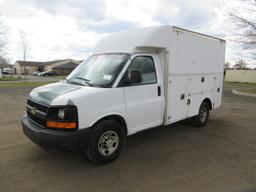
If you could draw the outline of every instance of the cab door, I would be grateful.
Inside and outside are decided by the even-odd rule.
[[[163,121],[163,95],[162,84],[159,80],[158,74],[160,65],[156,66],[154,57],[150,55],[135,55],[132,59],[127,68],[120,82],[118,87],[124,87],[124,95],[126,110],[126,118],[128,130],[128,134],[132,134],[144,129],[161,125]],[[141,82],[135,83],[129,82],[129,79],[131,76],[132,71],[139,71],[141,75]]]

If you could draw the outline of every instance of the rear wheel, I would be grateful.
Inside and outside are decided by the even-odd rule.
[[[121,151],[125,144],[126,136],[126,135],[122,126],[118,123],[112,120],[106,120],[96,124],[93,129],[90,137],[89,144],[87,151],[87,155],[89,159],[93,163],[99,165],[103,165],[111,162],[115,160],[119,155]]]
[[[200,106],[198,115],[192,118],[192,124],[198,127],[204,126],[207,122],[209,117],[209,108],[210,108],[208,104],[206,102],[202,102],[202,104]]]

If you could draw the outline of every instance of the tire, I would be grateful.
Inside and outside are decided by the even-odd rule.
[[[91,135],[89,141],[89,143],[87,151],[87,156],[90,161],[94,164],[98,165],[102,165],[107,164],[117,159],[121,151],[125,145],[126,137],[125,131],[121,125],[115,121],[111,120],[106,120],[98,123],[93,127]]]
[[[206,102],[202,102],[202,104],[200,106],[198,115],[193,117],[192,120],[192,124],[197,127],[201,127],[205,125],[207,123],[209,116],[209,108],[210,108],[208,104]]]

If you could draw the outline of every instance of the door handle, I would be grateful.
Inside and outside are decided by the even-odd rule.
[[[162,87],[158,86],[158,96],[161,96],[161,88]]]

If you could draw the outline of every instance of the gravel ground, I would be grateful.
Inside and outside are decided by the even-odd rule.
[[[127,145],[119,159],[113,163],[105,166],[94,166],[89,163],[82,152],[47,152],[41,149],[24,136],[20,123],[20,118],[24,114],[26,97],[30,90],[25,88],[7,89],[0,89],[0,187],[0,191],[34,191],[59,191],[63,192],[70,191],[148,191],[193,191],[197,192],[202,191],[248,192],[256,191],[256,98],[244,97],[231,94],[231,90],[235,88],[241,88],[239,84],[226,84],[223,96],[223,107],[211,112],[210,120],[205,128],[194,128],[182,122],[164,128],[160,127],[143,132],[128,138]]]

